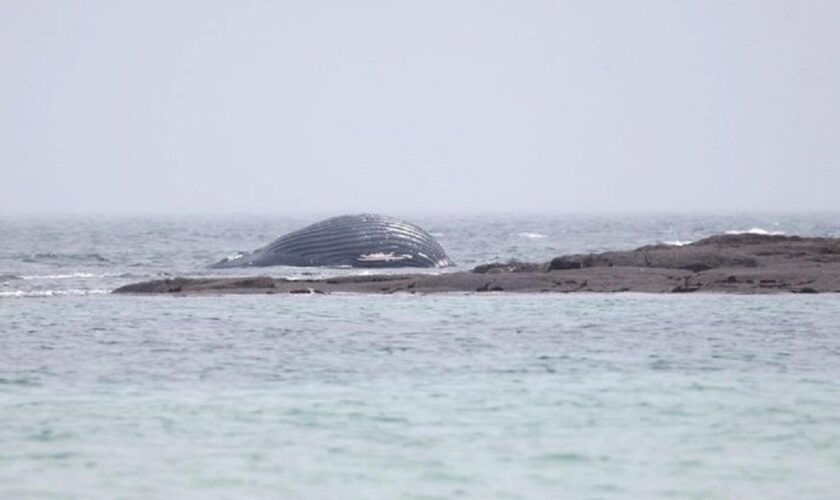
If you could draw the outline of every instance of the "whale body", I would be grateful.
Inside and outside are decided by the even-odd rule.
[[[240,253],[209,266],[213,268],[249,267],[282,265],[289,266],[342,266],[380,268],[389,267],[444,267],[453,265],[453,261],[435,238],[418,226],[396,218],[374,214],[340,215],[324,220],[280,237],[268,245],[249,253]]]

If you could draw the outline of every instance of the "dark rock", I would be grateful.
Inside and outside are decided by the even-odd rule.
[[[198,292],[208,290],[216,291],[250,289],[261,289],[274,288],[275,284],[273,279],[269,277],[253,277],[251,278],[217,279],[197,279],[179,278],[150,281],[127,285],[118,288],[112,293],[178,293],[184,291]]]
[[[273,291],[281,293],[325,293],[335,292],[388,293],[407,291],[419,294],[466,291],[540,292],[546,290],[561,292],[605,292],[628,291],[656,293],[688,293],[702,291],[729,293],[796,293],[833,292],[840,288],[840,238],[812,238],[743,234],[714,236],[686,246],[653,245],[633,250],[561,256],[543,264],[514,261],[476,266],[472,271],[436,274],[370,275],[293,281],[266,277],[240,278],[164,279],[129,285],[117,289],[114,293],[266,293]]]
[[[840,254],[840,244],[836,243],[834,244],[829,244],[819,250],[820,253],[825,254],[829,254],[836,255]]]
[[[552,259],[549,265],[548,269],[549,271],[560,270],[581,269],[584,267],[582,261],[573,257],[557,257]]]
[[[472,270],[473,273],[482,274],[508,272],[538,272],[547,270],[544,264],[524,262],[512,260],[506,263],[490,263],[477,266]]]
[[[181,285],[187,281],[185,277],[172,279],[156,280],[126,285],[116,289],[113,293],[173,293],[173,291],[180,291]],[[188,280],[193,284],[199,284],[209,282],[212,280]]]
[[[747,233],[741,233],[739,234],[731,234],[715,235],[687,245],[688,246],[727,245],[734,246],[747,246],[770,244],[784,242],[801,242],[803,238],[796,236],[774,235]]]
[[[256,277],[252,278],[249,278],[237,280],[232,282],[230,286],[237,288],[274,288],[275,284],[273,279],[269,277]]]
[[[673,293],[689,293],[698,291],[701,288],[697,287],[681,286],[677,286],[670,291]]]
[[[688,270],[696,273],[698,272],[705,271],[711,269],[707,264],[701,263],[693,263],[680,267],[680,269]]]

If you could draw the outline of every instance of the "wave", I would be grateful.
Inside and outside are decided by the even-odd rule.
[[[730,235],[745,234],[768,235],[774,236],[783,235],[786,233],[783,231],[769,231],[762,228],[756,227],[746,230],[729,230],[724,233]]]
[[[94,262],[103,263],[110,262],[108,259],[97,253],[81,254],[67,254],[47,252],[45,253],[37,253],[21,256],[21,260],[28,263],[51,262],[64,262],[68,261],[77,262]]]
[[[665,241],[661,242],[665,245],[672,246],[685,246],[690,244],[694,242],[693,241],[687,240],[673,240],[669,241]]]
[[[137,275],[129,273],[102,273],[74,272],[74,273],[43,275],[26,275],[18,277],[24,280],[31,280],[52,279],[50,280],[65,279],[92,278],[134,278],[145,277],[142,275]]]
[[[20,280],[25,279],[21,276],[10,274],[0,274],[0,282],[6,282]]]
[[[525,232],[521,232],[516,235],[523,238],[532,239],[538,239],[547,238],[547,235],[539,233]]]
[[[44,298],[51,297],[74,296],[80,296],[101,295],[110,293],[110,290],[102,289],[66,289],[64,290],[26,290],[0,291],[0,299],[9,298]]]

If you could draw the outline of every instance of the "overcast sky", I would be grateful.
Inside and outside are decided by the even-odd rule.
[[[706,211],[840,211],[840,7],[839,1],[451,1],[68,1],[7,0],[0,3],[0,213],[328,213],[370,211],[401,213],[469,212]]]

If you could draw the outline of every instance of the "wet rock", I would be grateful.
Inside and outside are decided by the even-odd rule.
[[[654,293],[720,292],[725,293],[820,293],[840,290],[840,239],[748,234],[714,236],[685,246],[652,245],[633,250],[561,256],[543,264],[514,261],[476,266],[472,271],[435,274],[373,275],[291,281],[266,277],[195,279],[178,278],[157,280],[117,288],[116,293],[266,293],[271,290],[280,293],[329,293],[334,292],[385,293],[406,292],[422,294],[426,293],[499,291],[510,292],[609,292],[628,291]]]
[[[482,274],[510,272],[539,272],[546,271],[548,266],[544,264],[524,262],[516,260],[512,260],[506,263],[490,263],[477,266],[472,270],[473,273]]]
[[[579,269],[583,269],[582,259],[578,259],[571,257],[557,257],[552,259],[549,265],[549,271],[562,270]]]
[[[126,285],[117,289],[112,293],[165,293],[198,292],[209,290],[217,292],[235,290],[251,290],[270,289],[275,287],[274,279],[268,277],[251,277],[247,278],[217,279],[199,279],[179,278],[150,281]]]

